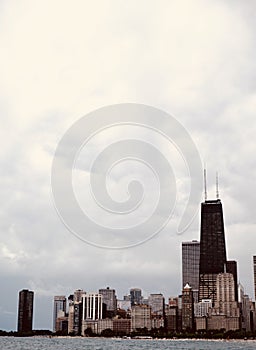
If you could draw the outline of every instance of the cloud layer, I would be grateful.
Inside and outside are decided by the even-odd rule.
[[[253,296],[252,254],[255,254],[255,200],[254,185],[256,173],[255,155],[256,151],[255,136],[256,132],[255,113],[256,104],[255,77],[255,1],[227,1],[112,1],[97,1],[53,1],[1,2],[0,27],[1,58],[0,109],[2,118],[0,160],[1,164],[0,257],[1,294],[0,311],[0,329],[16,329],[17,292],[23,288],[30,288],[36,291],[35,310],[35,328],[52,328],[51,302],[54,294],[68,294],[78,287],[90,291],[109,285],[116,289],[120,298],[132,287],[141,287],[145,294],[152,292],[163,292],[166,297],[179,294],[181,289],[181,241],[199,238],[199,214],[187,232],[180,236],[176,235],[177,223],[187,200],[189,181],[177,154],[155,135],[137,132],[137,136],[153,142],[172,160],[177,173],[178,199],[176,211],[168,226],[152,240],[133,249],[116,251],[105,250],[82,244],[63,225],[56,214],[51,195],[50,179],[52,159],[57,145],[66,130],[82,116],[105,105],[127,102],[143,103],[160,108],[174,115],[182,123],[197,145],[203,162],[207,164],[209,197],[215,197],[215,170],[220,172],[220,194],[224,208],[228,257],[238,261],[240,279],[249,294]],[[119,129],[96,140],[87,151],[89,156],[113,139],[119,139]],[[116,183],[114,175],[109,185],[114,191]],[[120,169],[118,175],[125,175],[126,170]],[[85,179],[78,176],[77,181]]]

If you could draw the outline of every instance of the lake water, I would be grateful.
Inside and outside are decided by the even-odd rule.
[[[208,349],[214,350],[225,349],[229,350],[244,349],[256,349],[256,341],[232,341],[234,340],[224,341],[198,340],[146,340],[124,339],[87,338],[22,338],[0,337],[0,349],[3,350],[159,350],[177,349],[192,350],[203,350]]]

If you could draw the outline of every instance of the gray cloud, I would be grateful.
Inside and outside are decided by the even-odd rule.
[[[35,328],[52,328],[52,298],[54,294],[70,294],[74,288],[81,288],[90,291],[109,285],[117,289],[120,298],[131,287],[141,286],[145,294],[152,292],[164,292],[166,297],[180,293],[181,285],[181,241],[199,238],[199,215],[188,230],[181,236],[176,235],[177,224],[187,199],[189,180],[177,157],[154,135],[143,133],[143,137],[154,141],[165,155],[169,153],[176,171],[179,199],[173,218],[167,227],[152,240],[133,249],[118,251],[108,251],[89,246],[74,238],[62,224],[56,214],[51,197],[50,178],[51,164],[56,146],[65,131],[80,117],[97,108],[114,103],[127,102],[145,103],[172,112],[192,136],[208,169],[209,197],[214,197],[215,169],[220,172],[220,191],[224,209],[229,258],[238,259],[240,279],[252,297],[252,256],[255,244],[254,182],[256,169],[255,159],[256,145],[254,141],[256,132],[255,115],[256,98],[255,85],[255,1],[231,1],[163,1],[159,4],[153,1],[113,1],[107,2],[37,2],[33,1],[2,3],[0,40],[2,49],[1,58],[0,109],[2,118],[0,160],[1,168],[0,253],[1,275],[0,329],[16,329],[17,292],[23,288],[32,288],[36,291],[35,310]],[[93,144],[89,154],[97,151],[97,144]],[[107,137],[101,140],[101,145],[108,142]],[[108,136],[117,137],[117,131]],[[112,178],[114,186],[116,178]]]

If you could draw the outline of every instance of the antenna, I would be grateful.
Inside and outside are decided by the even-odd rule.
[[[219,183],[218,172],[216,172],[216,199],[219,199]]]
[[[204,188],[205,202],[207,199],[207,188],[206,173],[206,169],[204,169]]]

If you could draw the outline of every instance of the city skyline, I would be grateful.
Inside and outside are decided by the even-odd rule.
[[[205,177],[205,201],[201,203],[200,241],[182,242],[182,294],[170,297],[167,305],[163,293],[151,294],[145,299],[140,288],[130,288],[130,294],[123,297],[123,302],[128,303],[125,309],[117,307],[117,299],[114,288],[99,289],[99,293],[91,293],[85,292],[81,293],[80,310],[75,318],[73,309],[78,303],[74,301],[74,296],[70,296],[69,309],[62,311],[56,319],[54,311],[54,331],[61,335],[68,334],[80,335],[93,334],[103,335],[105,331],[111,330],[112,334],[120,334],[115,329],[114,324],[122,324],[123,320],[127,320],[127,326],[124,330],[124,335],[146,328],[148,333],[151,329],[160,329],[182,332],[209,331],[217,330],[254,332],[256,328],[256,314],[255,301],[245,294],[240,281],[238,285],[237,262],[234,260],[227,260],[225,238],[225,230],[222,203],[219,197],[218,177],[216,183],[216,200],[207,200],[207,190],[206,171],[204,171]],[[253,256],[254,280],[255,284],[255,256]],[[79,327],[75,327],[75,319],[80,320]],[[54,304],[56,298],[58,301],[60,297],[54,297]],[[122,305],[121,300],[118,305]]]
[[[212,267],[207,264],[205,266],[200,254],[201,241],[193,240],[191,241],[181,242],[181,247],[180,251],[181,257],[181,276],[183,282],[186,277],[188,282],[184,283],[185,289],[191,288],[189,283],[189,279],[194,284],[193,293],[194,302],[208,300],[213,297],[210,304],[214,307],[214,294],[202,295],[199,299],[200,281],[200,273],[209,271],[206,269],[216,269],[212,255],[211,259]],[[219,272],[224,273],[231,274],[236,286],[234,289],[234,300],[238,301],[238,289],[237,262],[233,260],[227,260],[226,255],[225,239],[222,208],[222,204],[220,199],[214,200],[206,200],[201,203],[201,240],[203,231],[210,233],[215,231],[224,236],[222,237],[224,244],[223,249],[224,253],[223,258],[223,267],[219,267]],[[113,317],[116,311],[117,302],[130,300],[131,307],[137,305],[150,305],[149,301],[151,296],[163,296],[163,303],[165,298],[162,293],[153,293],[149,291],[144,298],[142,288],[134,287],[129,289],[130,295],[124,294],[122,299],[117,297],[116,290],[107,286],[107,287],[98,289],[98,292],[89,292],[84,289],[75,289],[72,301],[84,303],[83,298],[94,301],[95,297],[105,302],[109,309],[114,311],[103,317]],[[53,305],[53,327],[48,327],[56,332],[56,322],[58,315],[65,318],[68,307],[69,296],[64,295],[54,296]],[[214,225],[217,225],[215,229],[211,224],[211,230],[205,223],[205,205],[213,205],[214,208],[207,209],[208,215],[213,216],[216,211],[215,205],[219,205],[221,209],[217,210],[221,216],[218,219],[214,218]],[[22,329],[19,315],[22,303],[20,296],[27,292],[32,295],[32,309],[30,317],[32,326],[33,312],[33,306],[34,292],[24,289],[19,293],[18,324],[17,329]],[[255,286],[255,262],[256,256],[252,256],[253,274],[252,279]],[[176,295],[169,293],[166,297],[175,298],[179,296],[183,289]],[[209,244],[207,249],[202,256],[209,255]],[[98,312],[101,319],[104,311],[101,308]],[[247,298],[255,301],[254,294]],[[218,222],[221,222],[222,230],[218,229]],[[208,218],[206,221],[211,223],[212,218]],[[84,310],[83,315],[91,311]],[[96,317],[92,315],[92,320],[98,319]],[[196,282],[198,282],[199,289],[196,288]],[[217,247],[215,245],[214,249],[215,255]],[[197,279],[195,279],[196,272],[198,275]],[[152,303],[151,307],[153,311],[154,307]],[[219,265],[220,260],[216,259]],[[192,267],[189,270],[189,264]],[[59,315],[59,311],[63,313]],[[217,272],[216,277],[219,277]]]
[[[200,286],[199,270],[202,271],[199,266],[198,261],[200,262],[200,242],[194,239],[191,241],[181,242],[180,252],[181,258],[181,279],[183,280],[184,276],[192,276],[191,281],[195,283],[195,279],[194,274],[198,271],[198,286]],[[124,301],[129,299],[131,303],[131,307],[135,305],[147,304],[151,296],[157,296],[162,295],[164,297],[160,290],[158,294],[148,290],[145,298],[143,295],[143,290],[137,287],[129,288],[130,295],[125,294],[122,299],[117,297],[116,290],[107,286],[107,287],[98,289],[98,294],[96,293],[95,295],[103,300],[108,298],[111,295],[109,302],[105,302],[107,305],[117,305],[117,302]],[[53,307],[53,322],[52,320],[53,327],[48,328],[56,331],[55,327],[58,313],[59,310],[63,312],[63,317],[65,316],[68,304],[68,299],[66,295],[54,296]],[[238,300],[238,287],[237,280],[238,282],[237,269],[237,262],[228,260],[225,254],[223,268],[221,272],[231,272],[232,275],[237,286],[234,290],[235,300]],[[87,297],[91,299],[95,292],[87,292],[83,289],[76,289],[74,292],[74,301],[82,301],[83,294],[86,293]],[[200,204],[203,209],[205,205],[214,204],[212,205],[221,204],[221,199],[215,200],[206,200]],[[199,298],[199,289],[197,289],[195,284],[193,290],[194,294],[193,297],[195,303]],[[255,262],[256,256],[252,256],[253,275],[252,276],[253,283],[255,284]],[[177,294],[177,295],[168,293],[164,298],[173,297],[178,297],[182,291],[182,289]],[[211,295],[205,295],[202,299],[208,300]],[[255,300],[254,294],[248,296],[251,300]],[[202,222],[204,222],[204,215],[202,209],[201,218]],[[222,208],[220,212],[222,225],[223,225]],[[189,266],[190,261],[192,269],[185,271]],[[189,280],[183,285],[189,286]],[[29,291],[25,289],[19,293]],[[116,302],[113,303],[113,298],[116,298]],[[201,230],[203,230],[204,223],[201,226]],[[32,302],[32,315],[33,313],[33,300]],[[239,283],[243,281],[239,277]],[[100,310],[101,317],[102,319],[102,310]],[[33,297],[34,300],[34,293],[32,290]],[[211,208],[209,212],[213,212]],[[226,249],[224,245],[224,253]],[[116,310],[113,306],[113,311]],[[223,234],[224,232],[224,225],[223,227]],[[215,217],[215,223],[217,222]]]
[[[77,0],[75,6],[72,2],[50,1],[36,2],[25,0],[25,4],[18,1],[1,1],[0,19],[1,23],[0,40],[2,49],[0,71],[0,109],[2,120],[0,161],[1,165],[0,180],[1,215],[0,226],[0,273],[1,287],[0,310],[0,329],[13,330],[17,325],[17,293],[24,288],[35,291],[34,304],[34,328],[52,328],[52,296],[71,294],[77,288],[94,291],[101,287],[112,286],[121,297],[134,287],[142,288],[142,295],[162,293],[166,298],[179,294],[182,286],[181,267],[181,242],[200,239],[200,201],[188,208],[195,217],[188,229],[180,233],[180,222],[192,189],[203,195],[203,186],[190,186],[195,179],[186,165],[195,158],[188,152],[187,158],[180,150],[188,139],[178,133],[174,135],[181,143],[177,146],[154,129],[123,124],[107,128],[91,137],[78,154],[73,171],[73,185],[75,198],[81,207],[95,222],[111,228],[133,227],[153,214],[159,198],[159,188],[156,173],[162,174],[164,192],[170,189],[171,194],[160,212],[152,218],[152,225],[159,218],[166,218],[166,209],[172,202],[175,206],[169,221],[159,233],[145,243],[130,249],[100,249],[79,240],[60,220],[53,202],[51,182],[51,172],[55,151],[64,134],[82,117],[105,106],[127,103],[141,104],[153,107],[172,115],[195,144],[208,173],[208,197],[215,199],[215,171],[219,171],[219,190],[223,205],[228,260],[238,261],[238,275],[245,289],[244,293],[252,297],[254,292],[252,256],[256,254],[255,217],[255,132],[256,77],[255,66],[256,42],[255,1],[207,1],[164,0],[159,4],[153,1],[110,1],[106,3]],[[107,173],[105,197],[98,203],[90,196],[90,174],[100,174],[101,163],[90,172],[91,165],[104,149],[130,139],[152,146],[150,150],[143,148],[141,161],[114,162]],[[118,246],[123,238],[110,235],[101,236],[104,242]],[[90,227],[84,225],[85,238],[102,240]],[[164,157],[174,174],[166,176],[160,161]],[[109,210],[102,213],[109,195],[112,200]],[[156,165],[153,170],[145,164],[145,159],[149,162],[154,159]],[[127,242],[137,238],[136,232],[125,236]],[[140,125],[146,125],[147,116],[142,114],[139,119]],[[121,202],[122,210],[113,218],[112,213]],[[131,207],[139,210],[126,217]],[[157,119],[160,128],[167,129],[166,125]],[[153,157],[152,148],[163,157]],[[69,153],[72,149],[72,142],[65,148]],[[198,167],[199,181],[203,170]],[[63,204],[69,205],[69,201],[63,197]],[[83,278],[84,267],[87,272]]]

